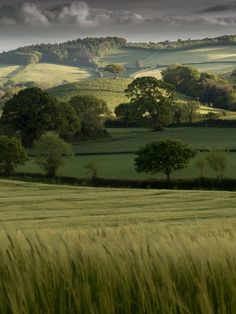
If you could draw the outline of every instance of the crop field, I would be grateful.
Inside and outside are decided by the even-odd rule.
[[[150,142],[166,138],[180,140],[194,148],[199,149],[210,149],[214,148],[228,150],[236,150],[236,129],[232,128],[169,128],[162,132],[153,132],[146,129],[138,128],[125,129],[120,129],[108,129],[112,137],[104,139],[82,142],[73,148],[76,154],[82,154],[74,157],[67,160],[65,167],[58,171],[59,175],[67,176],[86,177],[87,175],[83,166],[91,162],[97,165],[98,169],[98,176],[102,177],[117,178],[131,178],[135,179],[160,178],[165,178],[161,173],[155,176],[147,174],[137,174],[133,166],[134,160],[134,152],[140,147]],[[195,166],[195,159],[190,164],[188,168],[174,172],[172,178],[188,178],[199,177],[199,173]],[[228,161],[228,166],[224,176],[236,178],[236,153],[227,153]],[[33,159],[23,167],[19,167],[17,171],[32,172],[41,172]],[[207,175],[211,177],[216,175],[211,169],[207,169]]]
[[[185,191],[108,189],[60,186],[0,180],[0,211],[1,215],[0,242],[0,271],[2,278],[0,282],[0,313],[49,314],[55,313],[112,314],[183,314],[187,313],[206,314],[236,313],[235,291],[236,273],[235,269],[236,235],[235,231],[236,217],[236,200],[234,192]]]

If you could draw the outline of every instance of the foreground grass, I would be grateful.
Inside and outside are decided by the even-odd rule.
[[[19,314],[42,313],[47,314],[56,313],[71,314],[75,313],[88,314],[92,313],[101,314],[153,314],[183,314],[187,313],[206,314],[236,313],[236,269],[235,265],[236,255],[236,232],[231,230],[223,232],[214,231],[210,232],[198,233],[181,229],[161,230],[154,228],[140,228],[124,227],[122,228],[89,230],[73,230],[62,233],[56,233],[52,231],[7,233],[2,232],[0,236],[1,240],[0,251],[1,260],[0,265],[1,278],[0,285],[0,312]]]

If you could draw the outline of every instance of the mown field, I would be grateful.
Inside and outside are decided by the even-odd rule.
[[[16,314],[20,313],[29,314],[33,313],[98,314],[182,314],[186,313],[203,314],[230,314],[236,311],[235,291],[236,273],[235,269],[236,235],[235,231],[236,215],[235,209],[236,203],[235,193],[229,192],[146,190],[106,189],[60,186],[0,180],[0,211],[1,215],[0,248],[1,261],[0,266],[1,279],[0,284],[0,312]]]
[[[58,175],[69,176],[86,177],[87,175],[84,165],[91,162],[97,165],[98,169],[98,176],[102,177],[117,178],[131,178],[136,179],[159,178],[165,178],[162,174],[152,176],[148,174],[137,174],[133,166],[134,158],[134,152],[140,147],[150,142],[166,138],[176,139],[188,144],[192,147],[198,149],[210,149],[214,148],[228,150],[236,150],[236,129],[232,128],[169,128],[162,132],[153,132],[146,129],[138,128],[120,129],[109,129],[111,137],[104,139],[82,142],[74,147],[74,152],[81,155],[73,157],[67,160],[65,167],[59,170]],[[189,178],[198,177],[199,173],[195,165],[195,160],[192,160],[189,166],[185,169],[177,171],[173,173],[173,178]],[[236,153],[227,153],[228,161],[228,165],[224,176],[236,178]],[[32,159],[23,167],[19,167],[17,171],[24,172],[42,172]],[[211,169],[207,169],[207,175],[214,178],[215,174]]]

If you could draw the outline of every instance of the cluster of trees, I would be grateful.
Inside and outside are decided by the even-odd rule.
[[[209,38],[199,39],[193,40],[189,38],[188,40],[182,40],[180,39],[176,41],[168,41],[168,40],[161,42],[156,43],[154,42],[144,43],[146,42],[138,43],[128,43],[126,47],[135,48],[151,49],[158,50],[176,50],[191,49],[195,48],[212,46],[219,45],[236,45],[236,35],[225,35],[227,36],[222,36],[214,38]]]
[[[144,121],[155,130],[161,130],[166,126],[172,123],[177,124],[186,122],[190,124],[194,121],[198,114],[199,103],[192,101],[180,101],[176,100],[176,95],[172,85],[152,77],[144,77],[135,79],[125,90],[126,95],[129,100],[129,103],[122,103],[115,108],[115,113],[117,118],[128,123],[133,122]]]
[[[203,103],[219,108],[225,109],[236,110],[236,94],[234,89],[234,85],[230,82],[217,75],[205,73],[200,73],[196,68],[187,66],[179,65],[173,65],[162,71],[163,79],[165,82],[170,84],[174,87],[176,91],[190,96],[199,99]]]
[[[97,58],[101,57],[108,52],[118,48],[124,47],[126,44],[126,39],[122,38],[114,37],[107,37],[103,38],[91,38],[79,39],[58,44],[41,44],[28,46],[24,47],[11,51],[0,54],[0,63],[7,64],[27,64],[41,62],[45,62],[62,64],[79,65],[93,65]]]
[[[104,136],[106,133],[103,123],[106,118],[110,113],[105,102],[93,96],[79,96],[71,98],[68,102],[60,102],[55,98],[51,96],[47,93],[36,87],[32,87],[21,91],[6,102],[3,108],[0,124],[1,130],[3,134],[8,135],[15,136],[21,139],[22,143],[25,147],[32,147],[33,143],[41,137],[46,131],[55,131],[64,141],[73,142],[81,138],[92,138]]]
[[[5,103],[0,121],[0,130],[2,135],[0,135],[0,174],[4,176],[9,176],[17,166],[22,165],[29,159],[27,152],[27,148],[33,148],[36,153],[36,161],[41,168],[46,172],[48,176],[54,176],[58,168],[64,165],[66,156],[71,155],[72,151],[71,144],[79,139],[103,137],[107,135],[104,125],[104,121],[110,114],[107,105],[104,101],[89,95],[72,97],[68,102],[60,102],[55,98],[35,86],[21,91],[15,95]],[[90,167],[90,172],[95,170]]]

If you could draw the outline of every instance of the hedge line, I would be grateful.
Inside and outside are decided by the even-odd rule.
[[[99,177],[95,178],[62,177],[56,176],[58,177],[49,178],[43,174],[21,173],[15,173],[10,179],[16,180],[20,180],[32,182],[40,182],[54,184],[76,185],[81,186],[103,187],[122,188],[129,188],[152,189],[167,189],[202,190],[215,190],[236,191],[236,179],[226,178],[219,179],[213,178],[205,178],[185,179],[171,180],[169,183],[165,180],[138,180],[124,179],[102,178]]]

